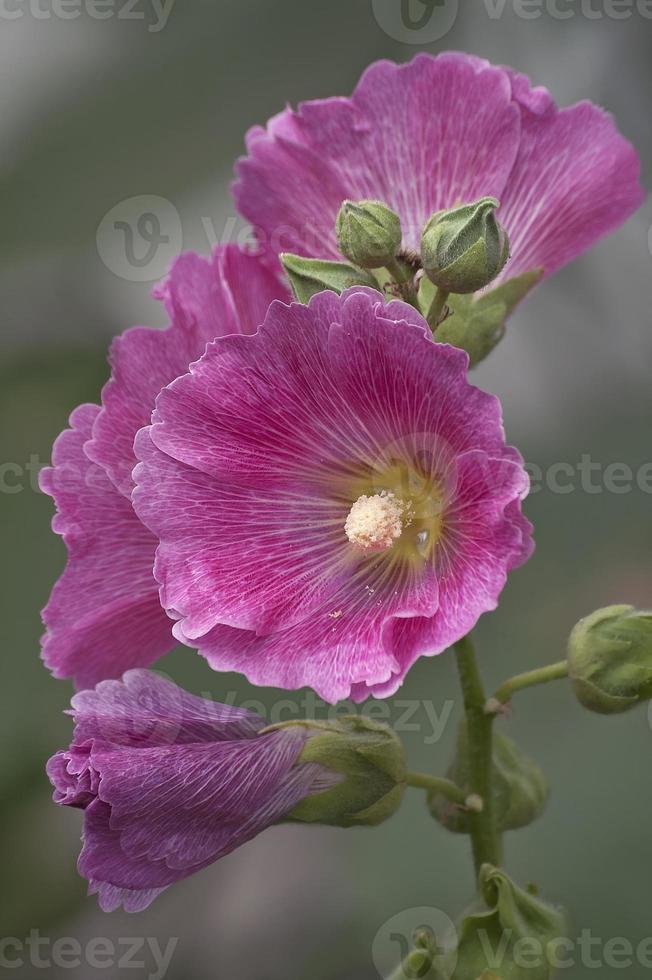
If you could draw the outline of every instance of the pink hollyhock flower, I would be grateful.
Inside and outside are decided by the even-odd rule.
[[[192,874],[230,852],[288,814],[308,795],[332,788],[343,777],[315,763],[296,763],[311,730],[295,726],[260,734],[266,722],[253,713],[197,698],[148,671],[130,670],[121,681],[106,681],[75,696],[72,701],[75,729],[71,746],[50,758],[47,768],[57,804],[84,809],[83,845],[78,864],[80,873],[89,880],[89,893],[98,893],[101,909],[110,912],[122,905],[130,913],[144,909],[169,885]]]
[[[43,659],[57,677],[74,677],[78,686],[90,686],[102,678],[120,676],[128,667],[149,665],[175,645],[170,620],[161,607],[152,570],[157,539],[138,521],[131,504],[134,435],[141,426],[149,424],[157,393],[202,354],[208,341],[229,333],[254,333],[274,298],[288,298],[287,291],[259,260],[231,246],[217,249],[210,261],[190,253],[180,257],[155,295],[163,300],[171,320],[167,330],[134,327],[115,340],[111,352],[112,377],[102,392],[102,406],[82,405],[71,415],[71,427],[60,435],[53,448],[53,466],[41,472],[41,488],[55,499],[58,511],[52,528],[64,538],[68,551],[68,565],[54,588],[43,615],[47,631],[43,639]]]
[[[203,357],[159,395],[153,425],[137,435],[134,505],[142,520],[160,540],[155,567],[163,605],[176,620],[175,636],[200,650],[215,669],[240,671],[256,684],[295,688],[308,684],[327,700],[394,693],[417,656],[437,654],[468,632],[483,612],[495,608],[509,570],[527,558],[531,549],[530,526],[520,512],[529,483],[518,453],[505,445],[499,400],[468,384],[468,356],[459,349],[435,343],[423,318],[401,301],[385,304],[377,292],[365,288],[316,294],[308,305],[273,303],[259,332],[253,337],[231,336],[209,344]]]
[[[381,60],[367,68],[351,98],[332,98],[302,103],[297,112],[287,109],[269,121],[266,129],[254,127],[247,136],[248,157],[239,162],[234,192],[240,212],[253,224],[267,253],[288,251],[311,257],[340,259],[334,228],[342,200],[379,199],[395,211],[402,221],[405,248],[418,251],[422,228],[433,212],[488,196],[497,197],[502,205],[497,215],[510,236],[511,258],[496,282],[542,266],[548,276],[622,223],[643,201],[637,153],[616,129],[610,116],[587,100],[560,111],[545,88],[533,88],[526,77],[473,56],[449,52],[435,57],[423,53],[404,66]]]

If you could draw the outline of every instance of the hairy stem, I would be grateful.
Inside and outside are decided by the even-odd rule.
[[[406,785],[413,787],[434,791],[439,793],[451,801],[464,807],[467,803],[467,796],[463,790],[452,781],[443,777],[439,777],[428,774],[416,772],[408,772],[405,777]]]
[[[432,330],[435,331],[441,320],[446,303],[449,296],[449,292],[440,288],[437,288],[433,299],[426,316],[427,321]]]
[[[486,712],[490,714],[495,713],[505,704],[510,701],[513,695],[520,690],[568,677],[568,662],[564,660],[547,666],[519,674],[505,681],[496,691],[493,697],[485,705]]]
[[[488,863],[497,866],[501,864],[501,844],[495,826],[492,786],[492,731],[493,717],[485,712],[486,700],[471,638],[467,635],[455,645],[457,665],[462,691],[467,728],[471,793],[480,797],[483,803],[482,810],[469,812],[469,823],[475,870],[477,876],[483,864]]]

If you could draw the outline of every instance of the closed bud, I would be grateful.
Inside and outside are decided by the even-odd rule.
[[[431,281],[447,293],[462,294],[472,293],[484,288],[495,279],[506,263],[509,253],[509,244],[506,232],[500,225],[494,213],[499,204],[495,198],[485,197],[476,202],[437,212],[431,216],[423,230],[421,248],[421,258],[424,270]]]
[[[400,220],[398,216],[380,201],[366,200],[355,203],[347,200],[343,202],[337,217],[336,229],[340,252],[355,265],[365,269],[371,269],[383,267],[393,262],[401,245],[402,235]]]
[[[500,832],[514,830],[532,823],[543,812],[548,796],[548,783],[539,765],[530,758],[510,739],[497,730],[492,741],[492,779],[495,828]],[[468,796],[466,809],[452,803],[440,793],[430,792],[428,799],[428,804],[431,814],[450,831],[458,833],[470,833],[470,827],[468,811],[474,796]],[[448,777],[466,793],[471,794],[471,771],[466,723],[462,723],[459,731],[456,756],[448,772]]]
[[[289,819],[348,827],[358,825],[376,825],[394,814],[400,804],[405,786],[405,760],[403,746],[391,728],[359,715],[349,715],[327,724],[319,723],[307,740],[297,762],[318,764],[331,773],[341,774],[341,778],[334,786],[308,796],[291,811]],[[309,730],[311,722],[302,722]]]
[[[629,605],[614,605],[596,611],[578,622],[571,632],[568,649],[569,674],[575,694],[582,705],[588,709],[603,714],[621,713],[652,697],[652,613],[639,611]]]

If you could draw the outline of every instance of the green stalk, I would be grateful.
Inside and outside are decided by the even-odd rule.
[[[486,700],[471,638],[468,634],[454,646],[462,692],[467,728],[471,793],[480,797],[483,805],[481,810],[471,811],[468,816],[476,877],[484,863],[500,866],[502,860],[500,839],[495,826],[492,786],[492,732],[493,716],[486,713],[485,708]]]
[[[414,772],[407,772],[405,780],[407,786],[424,789],[437,792],[444,796],[449,800],[461,806],[467,806],[467,796],[464,791],[451,780],[441,777],[433,776],[429,774]]]
[[[435,331],[440,322],[446,303],[450,294],[449,292],[440,288],[437,288],[433,299],[426,316],[427,321],[433,331]]]
[[[497,713],[503,705],[509,702],[515,693],[526,688],[539,685],[567,677],[568,673],[568,662],[564,660],[547,666],[519,674],[505,681],[496,691],[493,697],[486,704],[485,709],[488,714]]]

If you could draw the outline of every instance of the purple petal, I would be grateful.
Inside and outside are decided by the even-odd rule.
[[[41,489],[54,498],[58,512],[53,521],[53,530],[62,535],[68,550],[68,563],[42,615],[47,631],[43,639],[43,659],[56,677],[73,677],[78,687],[91,686],[100,679],[120,675],[131,666],[148,666],[174,646],[170,621],[161,607],[152,570],[156,540],[138,519],[129,500],[117,493],[103,469],[90,461],[84,453],[84,445],[90,437],[93,424],[100,411],[98,406],[84,405],[75,410],[70,418],[71,427],[59,436],[53,448],[53,466],[40,472]]]
[[[322,771],[317,765],[293,766],[307,736],[304,729],[287,729],[244,741],[175,745],[159,748],[102,750],[93,752],[94,763],[101,775],[99,799],[86,809],[83,849],[79,861],[80,872],[89,879],[136,891],[165,886],[196,871],[233,850],[288,813],[308,792]]]
[[[237,738],[253,738],[264,725],[264,720],[252,712],[192,695],[152,671],[130,670],[119,680],[105,680],[94,689],[80,692],[73,697],[72,703],[75,726],[74,743],[81,745],[91,740],[123,746],[137,747],[231,740]]]
[[[501,280],[540,266],[547,276],[579,255],[601,238],[618,227],[643,203],[644,193],[639,183],[640,165],[636,151],[617,131],[610,115],[588,101],[560,110],[537,89],[529,91],[528,101],[531,108],[523,110],[522,132],[518,156],[501,200],[500,219],[509,233],[511,257],[501,275]],[[526,80],[520,75],[515,83],[523,91]]]
[[[175,262],[166,281],[157,288],[156,295],[163,299],[171,319],[171,325],[166,330],[138,327],[128,330],[114,341],[111,352],[112,377],[102,392],[103,409],[95,423],[92,440],[87,448],[89,457],[104,467],[118,489],[128,497],[133,487],[131,474],[135,461],[133,443],[136,431],[149,423],[155,400],[161,388],[180,375],[185,374],[190,363],[200,357],[209,341],[233,333],[252,334],[262,321],[270,303],[277,298],[289,298],[288,291],[259,259],[240,250],[232,244],[215,250],[210,260],[193,253],[185,253]]]
[[[333,227],[343,199],[381,199],[401,216],[405,245],[417,249],[424,223],[433,211],[485,195],[500,196],[517,153],[520,127],[519,111],[512,101],[509,80],[503,71],[462,54],[449,53],[437,58],[419,54],[410,64],[398,66],[388,61],[377,62],[365,72],[351,99],[339,98],[303,103],[296,113],[289,109],[270,122],[266,131],[258,126],[247,135],[248,158],[239,161],[234,192],[240,212],[252,222],[265,246],[272,252],[291,251],[328,258],[339,257]]]
[[[228,337],[210,344],[203,358],[159,395],[154,425],[138,435],[135,504],[141,518],[161,538],[155,568],[165,606],[178,620],[174,635],[199,649],[215,669],[243,671],[252,682],[294,688],[309,684],[330,701],[346,696],[352,685],[376,686],[400,680],[413,650],[393,642],[398,620],[436,617],[439,604],[438,567],[429,559],[415,566],[359,553],[347,540],[343,525],[358,492],[351,489],[403,461],[446,506],[452,543],[457,512],[465,484],[459,482],[460,459],[476,459],[476,481],[483,489],[484,505],[511,528],[488,554],[495,567],[493,603],[508,572],[529,545],[529,527],[519,513],[527,482],[518,453],[506,448],[498,399],[470,386],[466,377],[468,358],[462,351],[432,342],[422,319],[399,303],[385,304],[374,291],[352,290],[340,296],[321,292],[307,306],[274,304],[256,337]],[[457,639],[482,612],[480,601],[458,615]],[[498,460],[487,481],[480,460]],[[508,476],[497,483],[500,460]]]
[[[501,279],[542,265],[547,276],[591,246],[598,239],[624,222],[643,201],[637,154],[602,110],[587,102],[559,111],[545,88],[533,88],[525,76],[470,55],[447,53],[434,57],[422,53],[406,66],[380,61],[366,71],[351,98],[334,98],[301,104],[297,112],[289,109],[247,134],[247,157],[238,163],[234,193],[240,212],[252,222],[263,247],[271,256],[283,250],[328,258],[339,257],[333,225],[343,198],[383,200],[398,213],[403,223],[405,247],[418,248],[422,228],[433,211],[488,194],[502,202],[501,217],[511,237],[512,254]]]

